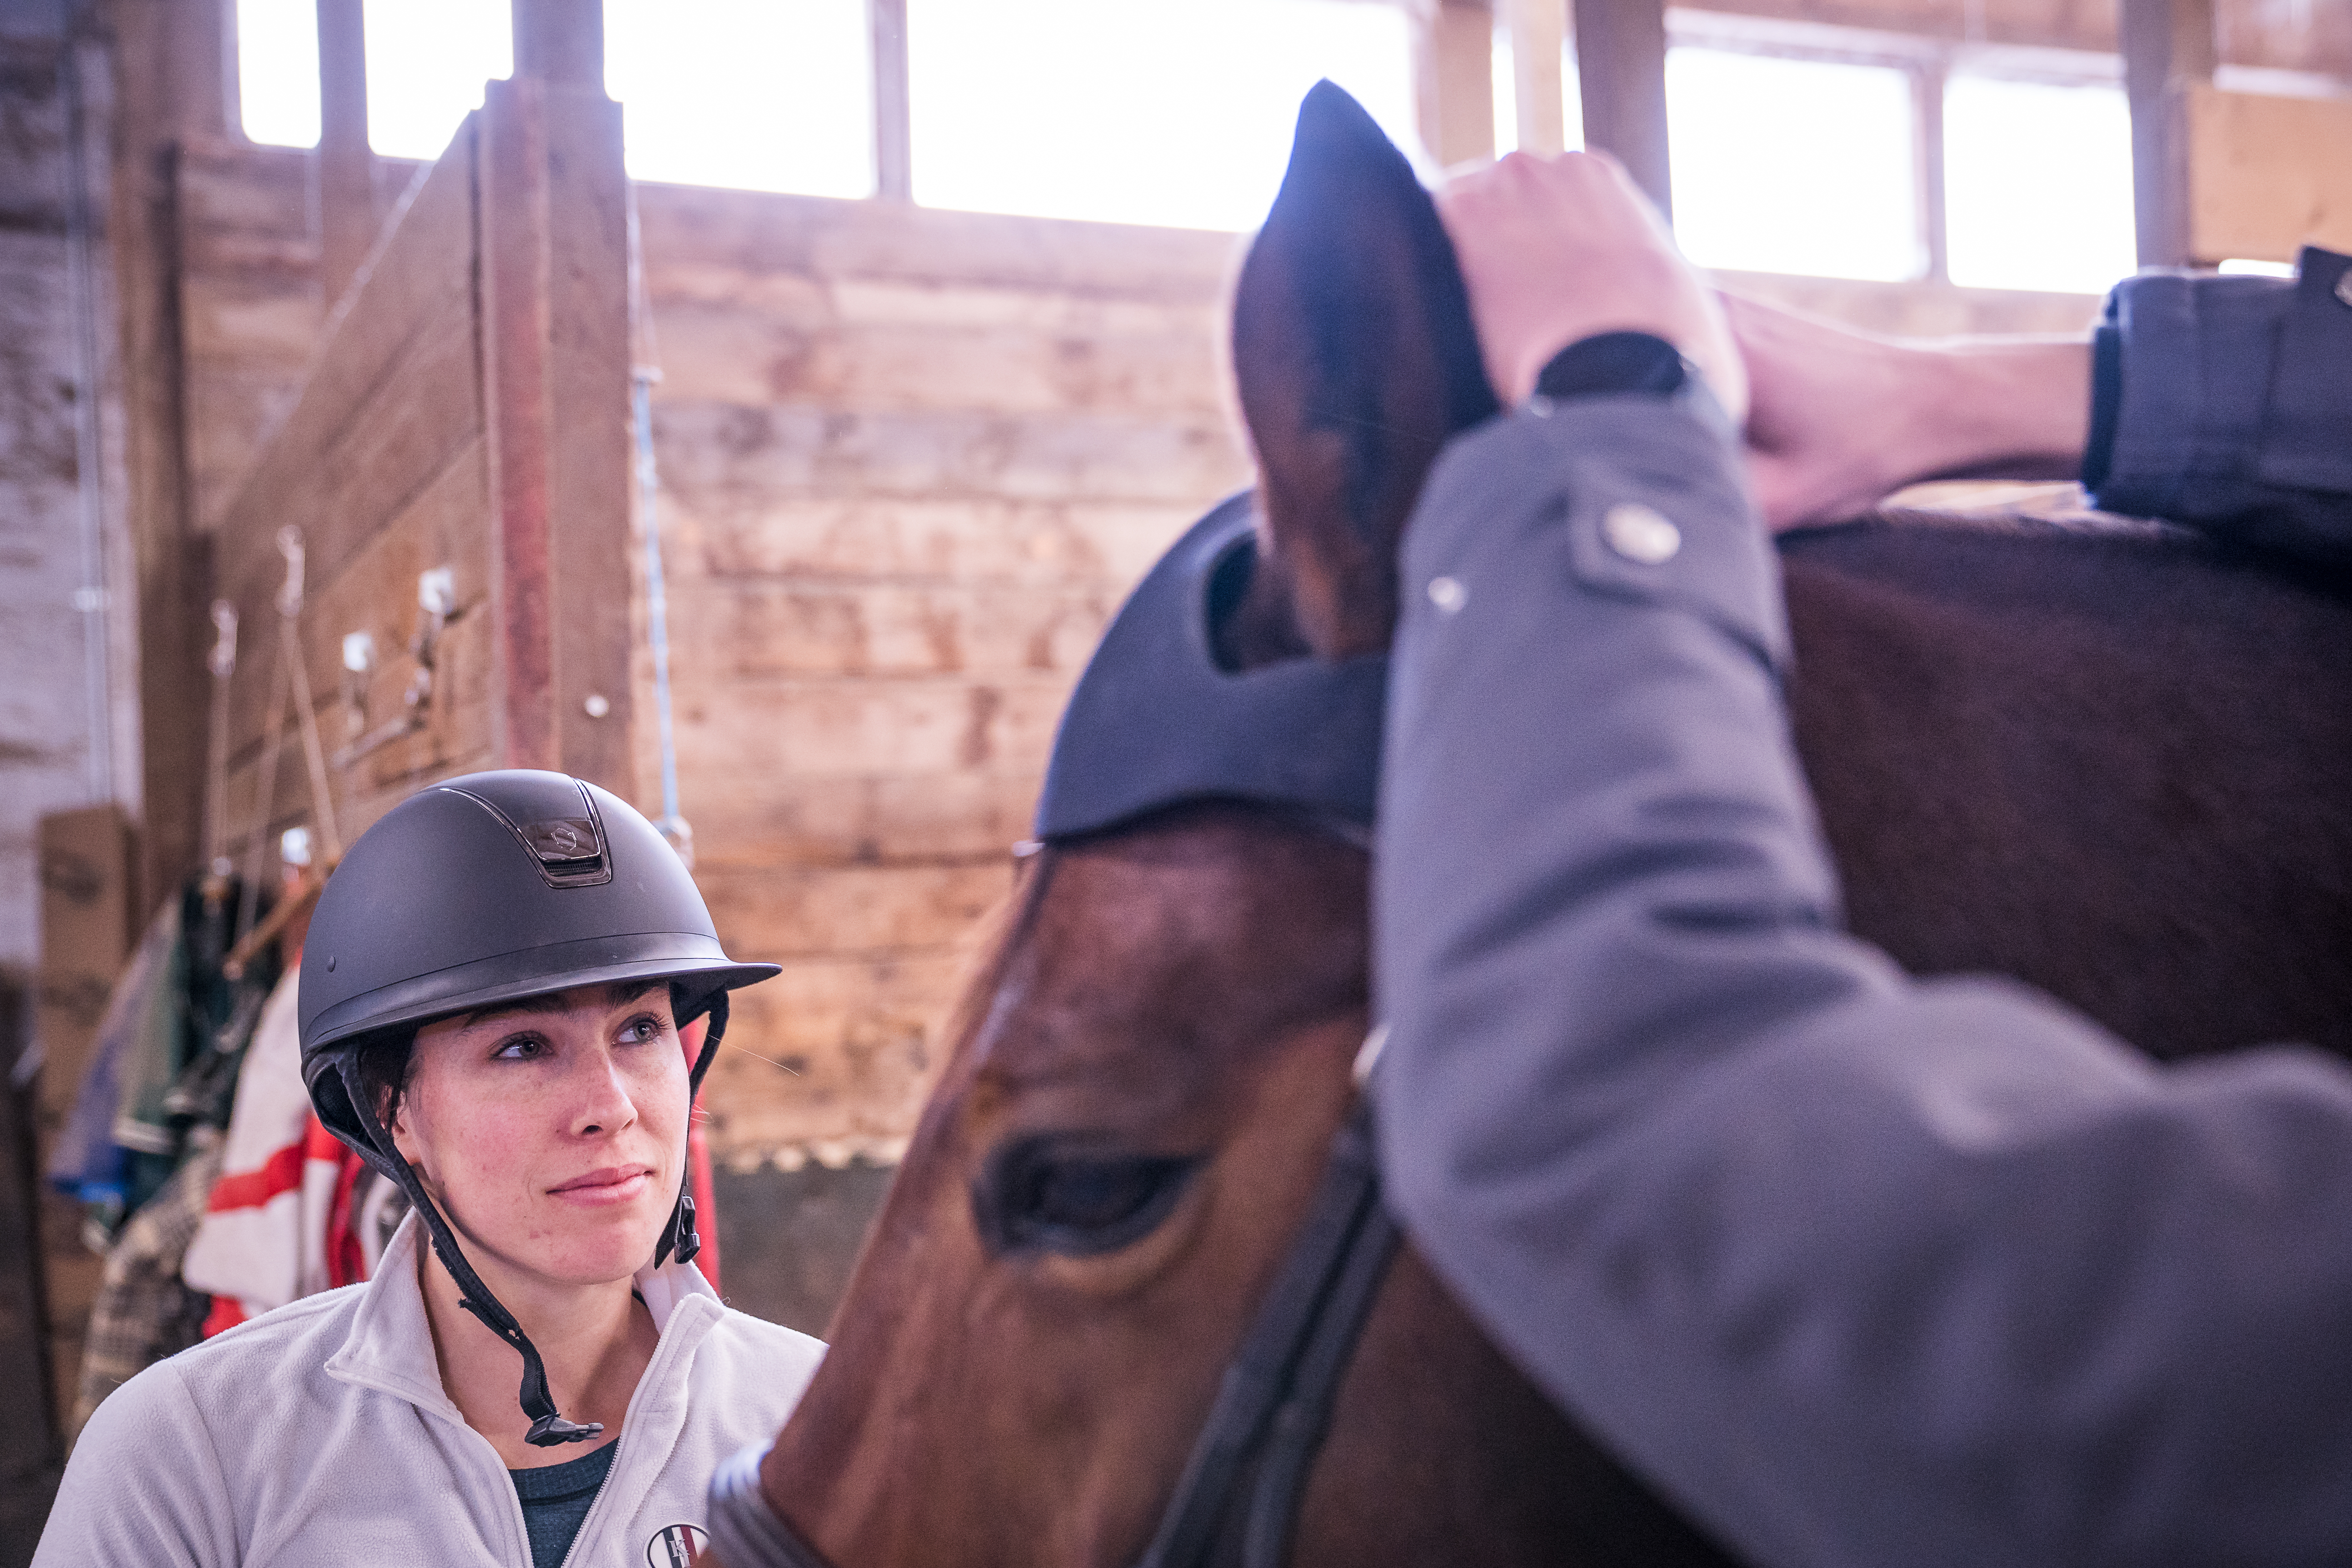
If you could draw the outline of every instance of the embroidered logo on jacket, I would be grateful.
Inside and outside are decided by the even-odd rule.
[[[709,1541],[708,1532],[697,1526],[680,1523],[666,1527],[649,1540],[646,1550],[649,1568],[690,1568],[700,1561]]]

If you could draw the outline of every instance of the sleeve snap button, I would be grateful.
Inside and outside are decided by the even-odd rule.
[[[1681,549],[1682,538],[1678,527],[1654,509],[1638,502],[1621,502],[1610,508],[1601,519],[1601,532],[1609,547],[1620,556],[1640,564],[1655,566],[1672,559]]]

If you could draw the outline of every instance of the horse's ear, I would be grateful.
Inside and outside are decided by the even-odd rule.
[[[1404,159],[1352,97],[1326,80],[1309,91],[1300,110],[1291,161],[1268,219],[1252,245],[1236,289],[1233,353],[1242,406],[1258,458],[1265,553],[1285,579],[1300,631],[1317,653],[1334,658],[1386,647],[1397,616],[1397,541],[1443,442],[1498,409],[1480,357],[1462,276],[1433,202]]]

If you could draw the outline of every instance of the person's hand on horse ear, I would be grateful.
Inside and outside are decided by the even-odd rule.
[[[1939,477],[2072,478],[2080,468],[2088,419],[2089,350],[2083,338],[1962,340],[1907,342],[1876,337],[1741,298],[1723,296],[1722,304],[1746,369],[1751,399],[1745,435],[1751,489],[1767,521],[1775,530],[1855,518],[1906,484]]]
[[[1591,335],[1617,331],[1643,331],[1666,340],[1700,372],[1736,425],[1744,421],[1748,397],[1745,370],[1713,291],[1678,253],[1663,221],[1616,161],[1604,154],[1575,153],[1547,159],[1517,153],[1445,184],[1435,199],[1459,258],[1489,377],[1501,399],[1515,404],[1528,396],[1543,366],[1559,351]]]

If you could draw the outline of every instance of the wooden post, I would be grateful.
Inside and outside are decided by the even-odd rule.
[[[2130,111],[2137,260],[2141,267],[2183,266],[2190,262],[2187,100],[2191,88],[2211,81],[2217,61],[2212,0],[2122,0],[2120,37]]]
[[[1915,118],[1915,174],[1919,229],[1924,249],[1924,279],[1934,282],[1948,282],[1948,228],[1944,163],[1944,102],[1948,80],[1947,68],[1940,62],[1921,65],[1911,73]]]
[[[44,1051],[30,1117],[43,1164],[75,1102],[110,995],[137,939],[135,836],[119,806],[105,805],[45,815],[39,822],[40,943],[36,1025]],[[49,1337],[50,1408],[60,1423],[72,1409],[89,1313],[100,1286],[102,1260],[81,1241],[79,1205],[63,1195],[41,1191],[42,1281]]]
[[[1453,0],[1416,8],[1412,21],[1417,128],[1426,153],[1442,168],[1492,156],[1495,151],[1492,66],[1494,18],[1486,5],[1472,0]]]
[[[873,91],[876,195],[886,199],[911,201],[911,121],[906,0],[869,0]]]
[[[1510,33],[1518,150],[1543,156],[1556,155],[1565,149],[1562,70],[1566,39],[1566,0],[1506,0],[1507,23]]]
[[[1664,0],[1575,0],[1574,18],[1586,147],[1615,154],[1663,214],[1671,218],[1671,188],[1664,79],[1665,34]]]
[[[495,752],[502,766],[562,769],[630,796],[635,791],[628,534],[631,324],[628,282],[628,190],[623,162],[620,109],[602,90],[601,7],[575,0],[516,0],[516,77],[488,85],[479,142],[484,402],[490,469]]]
[[[515,79],[534,79],[551,84],[604,89],[604,37],[602,0],[512,0],[513,60]]]
[[[320,136],[313,163],[321,239],[321,277],[329,310],[342,297],[373,246],[378,231],[374,183],[374,160],[369,135],[362,0],[316,0],[320,106]]]

